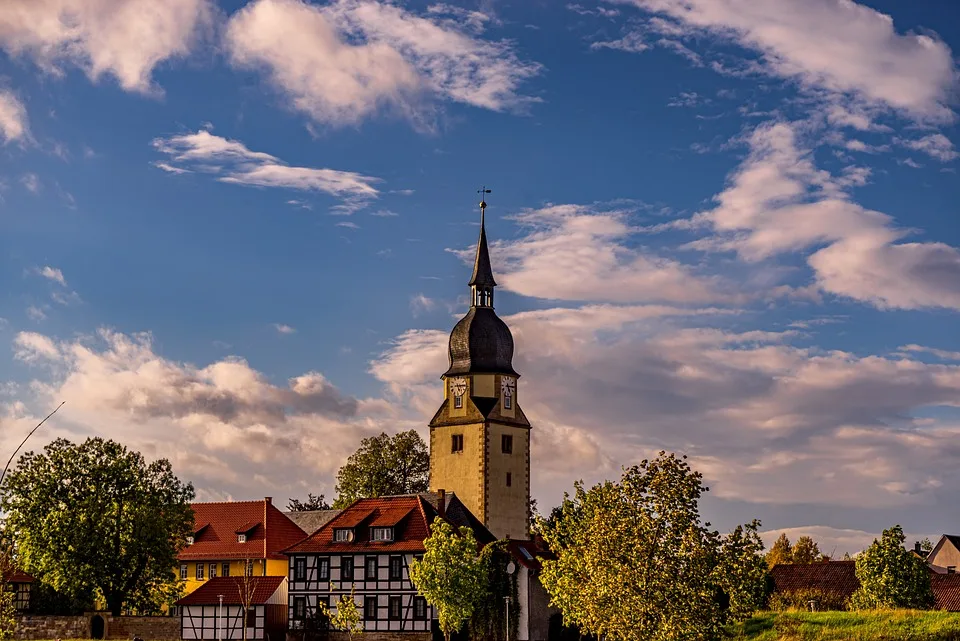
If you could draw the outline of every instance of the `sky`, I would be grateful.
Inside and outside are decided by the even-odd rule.
[[[592,484],[663,450],[686,454],[709,486],[703,515],[722,531],[759,517],[768,536],[813,534],[827,553],[855,552],[896,522],[912,537],[959,533],[960,435],[960,128],[960,5],[950,0],[905,3],[888,0],[636,0],[427,2],[254,0],[7,0],[0,11],[0,443],[7,453],[60,401],[67,403],[29,442],[34,450],[55,438],[111,437],[154,457],[167,457],[203,500],[304,497],[310,492],[333,496],[335,471],[365,436],[425,427],[440,402],[448,333],[468,304],[469,262],[478,231],[477,189],[488,187],[487,229],[498,283],[497,310],[515,334],[519,401],[532,423],[532,490],[542,510],[557,504],[577,479]]]

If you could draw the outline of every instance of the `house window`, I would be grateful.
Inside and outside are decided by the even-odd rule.
[[[240,543],[245,543],[247,540],[247,535],[245,534],[238,534],[237,537],[237,542]]]
[[[454,398],[454,408],[457,409],[462,409],[463,407],[463,396],[461,395],[455,395]]]
[[[180,579],[185,581],[188,577],[188,566],[185,564],[181,564],[180,567]]]
[[[364,598],[364,620],[374,621],[377,620],[377,597],[371,597],[369,596]]]
[[[512,484],[512,475],[509,471],[506,474],[506,486],[511,488]]]
[[[353,529],[339,528],[334,530],[334,540],[337,542],[349,542],[353,541],[354,537],[354,533]]]
[[[454,453],[458,452],[462,452],[463,448],[463,434],[452,434],[452,447],[451,451]]]
[[[196,566],[195,578],[200,581],[204,580],[204,567],[205,567],[203,563],[197,563]]]
[[[295,558],[294,563],[294,581],[302,581],[306,580],[306,559],[301,557],[299,558]]]
[[[388,618],[391,620],[400,620],[402,617],[402,597],[398,596],[390,596],[389,601]]]
[[[389,527],[378,527],[376,528],[372,528],[371,535],[371,541],[393,541],[393,528]]]
[[[252,577],[253,575],[253,571],[254,563],[252,559],[248,559],[246,562],[245,571],[245,576]]]
[[[186,539],[186,543],[188,546],[193,544],[195,539],[194,538],[193,536],[187,536]]]
[[[215,563],[210,563],[209,566],[209,578],[211,579],[216,578],[217,574],[217,564]]]
[[[373,556],[368,556],[365,560],[365,580],[377,580],[377,557]]]
[[[348,580],[353,581],[354,567],[354,558],[351,556],[346,556],[341,558],[341,580]]]
[[[947,572],[948,574],[952,574],[956,573],[956,566],[947,566]]]
[[[228,563],[222,563],[221,570],[221,576],[224,577],[229,577],[230,575],[230,564]]]
[[[330,575],[329,571],[330,567],[330,563],[329,558],[324,557],[318,560],[319,567],[318,568],[318,580],[323,581],[329,580]]]
[[[293,599],[293,618],[296,620],[304,620],[306,617],[306,598],[301,596],[295,596]]]
[[[256,628],[256,608],[248,608],[246,614],[246,628]]]
[[[506,395],[503,399],[503,405],[504,409],[511,409],[512,407],[512,396],[508,395]]]
[[[507,454],[512,454],[513,439],[513,435],[502,435],[501,440],[501,445],[502,453]]]
[[[419,596],[415,596],[413,602],[413,616],[415,620],[426,620],[427,616],[427,607],[426,598]]]
[[[390,559],[389,574],[390,580],[397,581],[402,579],[402,557],[396,556],[392,556]]]

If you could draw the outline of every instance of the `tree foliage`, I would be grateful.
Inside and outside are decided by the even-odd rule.
[[[789,564],[793,562],[792,549],[791,543],[785,532],[781,534],[767,553],[766,556],[766,561],[769,569],[772,569],[775,565],[782,564]]]
[[[810,536],[800,536],[794,544],[791,551],[792,562],[798,564],[807,564],[823,561],[823,555],[819,549],[818,545]]]
[[[9,537],[0,532],[0,639],[12,639],[16,631],[16,594],[12,589],[7,589],[7,579],[12,576],[17,569],[13,546]]]
[[[422,560],[414,560],[410,567],[410,578],[416,588],[435,609],[440,628],[448,641],[451,634],[460,630],[464,622],[472,616],[478,604],[487,595],[486,582],[488,577],[487,558],[478,553],[478,545],[471,529],[463,526],[458,530],[442,519],[436,519],[431,526],[431,534],[424,542],[425,551]]]
[[[705,490],[701,474],[692,470],[684,458],[661,452],[658,458],[624,470],[620,483],[607,481],[588,490],[578,481],[573,498],[566,498],[554,523],[541,522],[542,533],[556,559],[544,559],[540,580],[567,623],[576,624],[582,631],[608,640],[707,640],[721,638],[725,623],[751,613],[763,598],[765,566],[757,521],[740,527],[726,538],[700,522],[698,502]]]
[[[325,603],[321,600],[318,604],[318,612],[321,618],[325,618],[333,629],[346,632],[349,637],[363,632],[363,623],[360,611],[355,600],[355,589],[352,585],[350,595],[341,594],[336,605],[336,614],[332,613]],[[331,590],[335,589],[331,583]]]
[[[856,609],[891,609],[896,608],[929,609],[935,604],[930,581],[930,573],[924,561],[904,548],[905,537],[900,525],[884,530],[880,539],[875,539],[869,547],[856,557],[856,574],[861,586],[851,599],[851,608]]]
[[[293,512],[323,510],[328,510],[332,507],[327,503],[323,494],[315,495],[308,493],[308,497],[305,501],[301,501],[295,498],[288,498],[287,511]]]
[[[332,507],[339,509],[345,508],[357,499],[400,494],[411,494],[427,491],[429,478],[429,453],[425,443],[414,429],[391,436],[383,432],[378,436],[363,439],[359,448],[338,471],[336,489],[337,497]]]
[[[163,459],[147,464],[142,456],[113,441],[93,437],[78,445],[59,438],[45,447],[42,454],[25,453],[5,481],[0,506],[7,516],[6,525],[17,542],[19,558],[25,569],[64,595],[84,602],[101,595],[113,615],[119,615],[124,608],[152,612],[176,598],[181,586],[171,570],[192,529],[193,515],[189,504],[194,496],[193,486],[181,482],[173,473],[169,462]]]
[[[469,623],[470,640],[479,641],[505,641],[507,630],[506,620],[507,616],[505,598],[509,598],[512,605],[509,614],[510,639],[516,639],[519,620],[517,572],[508,575],[507,568],[512,559],[507,547],[507,542],[502,540],[487,544],[480,552],[481,561],[486,570],[486,577],[484,581],[485,594],[479,599]]]

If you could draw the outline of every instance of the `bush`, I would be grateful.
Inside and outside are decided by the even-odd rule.
[[[839,593],[813,589],[805,589],[787,592],[778,592],[771,595],[768,602],[768,608],[774,611],[809,610],[811,601],[815,602],[816,611],[841,610],[848,610],[848,598]]]

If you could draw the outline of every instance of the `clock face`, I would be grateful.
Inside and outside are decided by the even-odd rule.
[[[462,396],[465,392],[467,388],[467,380],[461,377],[457,377],[459,378],[452,379],[450,383],[450,389],[454,396]]]
[[[501,392],[503,396],[513,396],[515,391],[516,382],[512,377],[503,376],[501,379]]]

